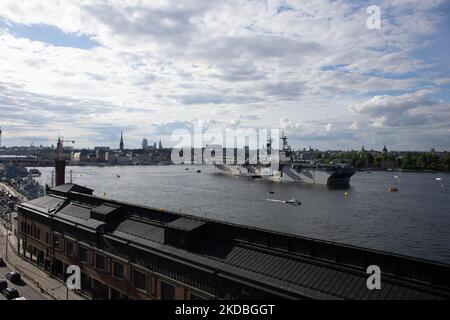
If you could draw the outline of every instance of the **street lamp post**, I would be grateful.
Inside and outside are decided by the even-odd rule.
[[[9,233],[8,218],[4,219],[5,221],[6,219],[5,227],[6,231],[5,238],[5,261],[8,261],[8,241]],[[11,216],[10,215],[10,213],[8,213],[7,217]]]
[[[8,261],[8,240],[9,232],[7,228],[5,238],[6,242],[5,249],[6,247],[5,254],[5,261]]]

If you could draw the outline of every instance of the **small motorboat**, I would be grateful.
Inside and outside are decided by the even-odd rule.
[[[389,188],[388,191],[393,192],[398,192],[399,190],[397,187],[393,186]]]
[[[296,205],[298,206],[302,204],[301,202],[295,199],[287,200],[271,199],[264,199],[265,201],[276,202],[286,204]]]
[[[201,173],[202,171],[201,170],[197,170],[197,173]]]
[[[303,204],[302,203],[296,199],[293,199],[285,201],[286,204],[299,205]]]

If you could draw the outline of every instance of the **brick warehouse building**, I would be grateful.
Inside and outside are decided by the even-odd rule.
[[[320,299],[450,299],[450,266],[412,258],[328,242],[247,227],[96,197],[90,189],[72,184],[64,184],[48,190],[46,196],[18,206],[18,254],[45,270],[52,276],[64,279],[64,270],[70,265],[79,265],[82,272],[82,292],[94,299]],[[366,268],[373,264],[379,265],[383,273],[381,290],[368,290]]]

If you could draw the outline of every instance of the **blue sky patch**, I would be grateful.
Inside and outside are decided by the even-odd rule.
[[[84,35],[70,34],[66,33],[55,27],[41,24],[28,26],[19,24],[10,23],[6,23],[0,20],[0,28],[3,29],[7,28],[11,33],[17,37],[24,38],[34,41],[44,42],[50,45],[61,47],[69,47],[88,50],[100,45],[97,42]]]
[[[283,12],[289,11],[293,11],[294,9],[293,7],[285,3],[282,4],[277,7],[277,13],[279,14]]]

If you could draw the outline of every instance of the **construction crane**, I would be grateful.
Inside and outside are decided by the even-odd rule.
[[[64,137],[58,137],[57,150],[57,156],[59,160],[64,160],[64,143],[70,143],[75,144],[76,141],[74,140],[64,140]]]
[[[0,149],[2,146],[2,130],[0,126]]]

